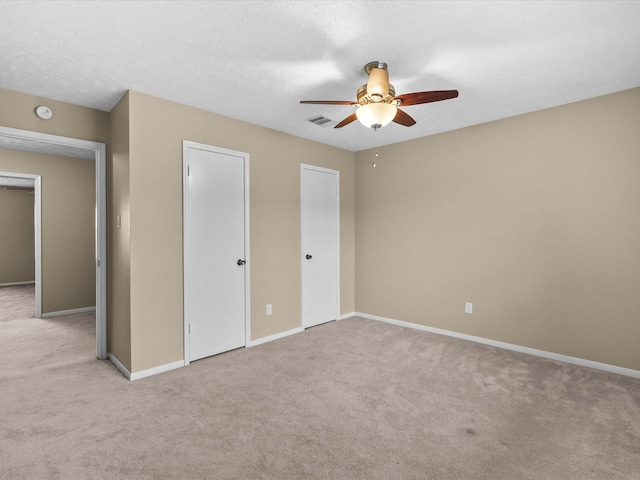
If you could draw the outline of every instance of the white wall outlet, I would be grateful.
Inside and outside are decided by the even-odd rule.
[[[267,304],[266,307],[266,315],[272,315],[272,304]]]
[[[469,302],[465,302],[465,313],[468,314],[472,314],[473,312],[473,304]]]

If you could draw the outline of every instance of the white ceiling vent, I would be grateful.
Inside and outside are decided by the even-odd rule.
[[[327,118],[323,116],[316,116],[309,118],[305,121],[307,121],[314,124],[324,128],[335,126],[338,122]]]

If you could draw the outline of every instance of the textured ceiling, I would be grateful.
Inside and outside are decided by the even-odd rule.
[[[352,151],[403,141],[640,86],[640,1],[427,1],[225,1],[125,2],[0,1],[0,87],[109,111],[128,88]],[[355,100],[357,88],[367,81],[362,66],[373,60],[386,61],[397,94],[431,90],[458,89],[461,95],[456,99],[405,108],[418,124],[409,128],[393,124],[375,132],[355,122],[341,129],[323,128],[304,121],[319,114],[338,122],[353,112],[353,107],[299,105],[300,100]]]

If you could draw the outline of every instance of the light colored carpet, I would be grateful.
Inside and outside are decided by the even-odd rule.
[[[35,316],[35,285],[31,284],[26,285],[12,286],[0,286],[0,322],[10,321],[17,319],[31,318]]]
[[[195,362],[188,367],[129,383],[109,362],[95,359],[94,316],[76,315],[51,319],[20,318],[0,322],[0,479],[328,479],[623,480],[640,479],[640,380],[560,363],[454,339],[357,318],[326,324],[284,339]]]

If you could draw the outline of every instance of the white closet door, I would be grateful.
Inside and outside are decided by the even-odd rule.
[[[302,327],[306,328],[337,319],[339,315],[339,171],[331,170],[302,164],[301,174],[302,252]]]
[[[212,147],[185,142],[186,163],[185,222],[185,318],[188,323],[185,333],[188,337],[185,347],[188,351],[188,361],[195,360],[245,346],[246,300],[245,191],[246,157],[225,153]]]

